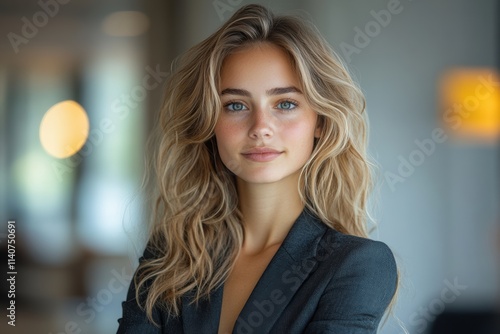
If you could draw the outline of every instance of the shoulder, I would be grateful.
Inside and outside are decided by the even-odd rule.
[[[378,241],[367,238],[344,234],[329,227],[322,238],[320,245],[324,247],[333,255],[337,255],[331,258],[344,263],[364,261],[371,262],[377,261],[379,264],[383,264],[386,269],[396,269],[396,265],[393,253],[387,244],[381,241]]]
[[[346,234],[339,231],[326,224],[313,214],[309,213],[307,216],[307,224],[315,227],[309,230],[316,235],[319,240],[314,243],[315,250],[312,251],[317,261],[321,262],[330,269],[329,277],[335,274],[341,274],[345,270],[369,270],[376,274],[381,271],[387,275],[392,275],[395,280],[397,277],[397,265],[392,251],[386,243],[367,238]]]
[[[324,231],[315,254],[320,261],[314,274],[318,278],[318,290],[319,300],[315,312],[307,329],[307,333],[329,332],[375,333],[380,320],[390,304],[396,292],[398,283],[398,273],[396,263],[391,249],[383,242],[341,233],[325,225]]]
[[[328,256],[329,260],[337,262],[345,262],[354,261],[358,259],[371,260],[378,260],[384,263],[388,267],[392,267],[396,270],[396,263],[392,252],[386,243],[367,238],[347,234],[343,233],[328,225],[311,212],[307,210],[307,223],[314,226],[313,233],[318,235],[319,241],[316,253],[327,253],[333,256]]]
[[[328,228],[320,241],[320,247],[324,249],[319,251],[328,252],[328,262],[335,265],[339,274],[346,270],[353,271],[368,271],[375,275],[378,274],[388,279],[387,275],[392,275],[396,280],[397,272],[397,265],[392,251],[386,243],[366,238],[341,233],[331,228]]]
[[[325,260],[321,267],[324,272],[329,278],[329,282],[326,290],[335,290],[340,289],[352,290],[353,294],[362,293],[364,297],[358,296],[360,300],[366,300],[377,301],[386,306],[392,298],[396,290],[398,282],[398,274],[397,265],[393,253],[386,243],[366,238],[343,234],[329,227],[323,236],[317,254],[323,253]]]

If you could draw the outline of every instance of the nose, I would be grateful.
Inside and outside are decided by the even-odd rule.
[[[249,134],[250,138],[255,139],[261,139],[268,138],[272,137],[273,133],[273,126],[272,115],[264,108],[257,108],[253,114],[251,126],[249,130]]]

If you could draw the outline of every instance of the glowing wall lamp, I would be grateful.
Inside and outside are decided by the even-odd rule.
[[[40,140],[43,148],[51,155],[58,158],[66,158],[74,154],[80,150],[86,142],[89,132],[89,121],[86,113],[83,107],[75,101],[67,100],[58,103],[51,107],[45,114],[40,125]]]
[[[440,118],[446,130],[452,137],[469,140],[490,141],[494,141],[500,138],[500,76],[496,70],[489,68],[456,68],[446,71],[442,76],[440,82]]]

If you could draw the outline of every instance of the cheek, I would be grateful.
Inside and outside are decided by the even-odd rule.
[[[315,123],[311,122],[298,122],[293,124],[289,124],[289,126],[286,126],[284,130],[286,134],[287,138],[291,139],[294,142],[301,147],[310,147],[314,141]]]
[[[238,151],[236,136],[238,135],[239,131],[232,126],[221,122],[216,125],[214,132],[216,140],[219,156],[223,164],[234,174],[238,174],[241,168],[237,162],[237,158],[236,155]]]
[[[236,125],[228,122],[220,121],[216,125],[214,132],[216,139],[218,150],[221,157],[223,159],[234,151],[236,143],[238,142],[238,139],[241,135],[241,129]]]
[[[214,131],[214,132],[217,142],[219,146],[223,146],[229,142],[230,143],[229,139],[235,135],[236,135],[237,131],[236,131],[234,126],[232,126],[226,122],[221,121],[216,124]]]

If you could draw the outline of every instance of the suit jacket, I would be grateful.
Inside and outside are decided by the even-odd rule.
[[[239,315],[232,333],[287,333],[316,333],[357,334],[376,333],[380,321],[395,292],[397,284],[397,267],[391,250],[383,242],[343,234],[327,226],[305,209],[297,219],[260,278]],[[126,301],[122,303],[123,315],[119,322],[118,334],[129,333],[153,334],[166,333],[177,333],[194,334],[217,333],[221,310],[223,286],[213,291],[210,296],[210,301],[201,301],[197,307],[189,302],[190,295],[182,296],[181,316],[174,318],[158,308],[154,310],[153,319],[160,324],[160,329],[149,322],[144,312],[138,307],[135,297],[135,288],[132,280]]]

